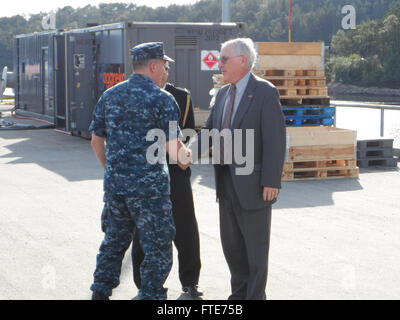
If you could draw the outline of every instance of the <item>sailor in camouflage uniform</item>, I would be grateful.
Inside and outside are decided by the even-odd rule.
[[[178,165],[169,163],[168,166],[170,177],[171,199],[173,216],[176,229],[176,234],[174,242],[177,252],[179,271],[179,278],[182,286],[182,290],[194,298],[196,298],[203,295],[203,290],[198,286],[201,266],[200,251],[200,244],[198,226],[195,213],[191,183],[191,171],[190,167],[185,170],[180,169]],[[179,126],[182,130],[187,129],[195,129],[194,111],[190,92],[187,89],[178,87],[170,83],[166,83],[164,89],[173,95],[180,109],[180,119]],[[144,254],[140,246],[137,233],[135,233],[131,251],[133,270],[133,277],[135,284],[139,289],[141,285],[140,272],[140,266],[144,258]],[[188,142],[189,138],[188,139],[184,142]]]
[[[89,129],[92,134],[92,146],[99,161],[104,168],[104,196],[105,206],[102,216],[102,226],[106,234],[98,252],[94,281],[90,288],[93,292],[92,299],[107,299],[112,293],[112,289],[118,286],[123,257],[132,240],[133,231],[136,227],[139,234],[140,245],[146,255],[140,269],[142,284],[137,298],[160,300],[167,298],[167,289],[163,287],[172,265],[172,241],[175,235],[175,228],[171,210],[169,173],[166,163],[150,164],[146,158],[147,149],[155,142],[147,141],[146,136],[150,130],[157,128],[162,130],[166,137],[166,149],[172,159],[177,160],[178,151],[184,151],[184,163],[177,161],[185,169],[189,164],[190,155],[180,140],[181,134],[179,127],[175,127],[174,132],[170,132],[170,121],[179,121],[178,107],[172,95],[158,87],[168,69],[168,61],[174,62],[164,54],[163,42],[141,44],[131,49],[134,73],[129,79],[109,89],[102,95],[94,109],[93,120]]]

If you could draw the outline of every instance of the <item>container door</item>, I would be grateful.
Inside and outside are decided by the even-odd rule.
[[[66,99],[65,80],[66,82],[65,73],[65,35],[58,35],[54,37],[55,65],[54,83],[55,91],[55,127],[62,130],[66,130]]]
[[[65,40],[66,62],[65,66],[66,74],[66,130],[71,132],[72,134],[88,138],[90,137],[88,130],[92,117],[94,106],[96,102],[96,46],[94,33],[71,33],[65,35]]]
[[[42,86],[42,114],[46,114],[49,113],[49,109],[50,105],[49,100],[49,63],[48,58],[49,56],[48,51],[49,51],[47,47],[43,47],[45,48],[42,48],[41,62]]]

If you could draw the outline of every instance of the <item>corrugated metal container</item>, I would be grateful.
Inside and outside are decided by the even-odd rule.
[[[20,37],[16,36],[16,54],[15,58],[16,82],[16,88],[15,93],[17,105],[24,110],[28,110],[33,113],[51,116],[54,114],[54,87],[52,81],[54,77],[54,62],[53,58],[54,54],[53,39],[54,32],[42,32]]]
[[[93,108],[101,94],[108,88],[128,78],[132,71],[129,49],[140,43],[158,41],[164,42],[166,54],[176,61],[171,67],[169,81],[191,91],[196,114],[196,125],[201,126],[207,116],[210,99],[209,92],[213,87],[212,75],[218,72],[216,59],[222,42],[239,36],[243,24],[229,23],[218,24],[206,23],[130,23],[126,22],[65,31],[55,31],[16,36],[16,56],[14,69],[17,73],[16,96],[16,103],[22,112],[43,117],[55,123],[56,127],[76,135],[89,137],[87,130],[91,120]]]

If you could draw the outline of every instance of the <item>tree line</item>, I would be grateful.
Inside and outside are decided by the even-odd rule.
[[[332,38],[330,50],[332,54],[326,67],[328,76],[332,82],[339,82],[347,84],[353,84],[361,86],[373,86],[393,88],[400,88],[400,3],[395,3],[386,15],[381,19],[371,20],[361,23],[356,29],[346,32],[339,30]]]
[[[387,76],[387,70],[395,70],[398,52],[398,22],[400,11],[400,0],[292,0],[292,41],[323,41],[331,48],[330,60],[327,66],[328,77],[334,81],[367,85],[393,86],[400,81],[389,77],[396,77],[393,72]],[[56,12],[57,29],[69,29],[86,27],[87,23],[104,24],[127,21],[182,22],[221,22],[221,0],[202,0],[190,5],[171,5],[167,7],[154,8],[123,3],[103,3],[98,6],[89,5],[75,9],[69,6],[61,8]],[[288,0],[231,0],[232,21],[246,23],[243,35],[258,41],[288,41]],[[19,15],[8,18],[0,18],[0,68],[6,65],[13,69],[14,35],[29,33],[42,31],[41,22],[45,12],[28,16]],[[356,10],[357,26],[355,30],[343,30],[341,23],[343,16],[341,9],[346,5],[352,5]],[[377,72],[375,76],[368,72],[369,67],[374,67],[373,72]]]

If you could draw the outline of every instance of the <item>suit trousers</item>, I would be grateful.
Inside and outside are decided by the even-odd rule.
[[[221,166],[218,182],[219,193],[220,225],[221,240],[224,254],[231,273],[231,294],[228,300],[265,300],[268,269],[268,260],[270,236],[271,218],[271,205],[265,208],[254,210],[244,210],[241,206],[233,186],[231,174],[228,166]],[[261,185],[260,192],[262,192]]]
[[[174,239],[174,243],[178,253],[179,271],[179,276],[182,286],[190,286],[198,284],[201,266],[199,235],[198,226],[195,214],[191,184],[190,179],[191,171],[189,167],[184,171],[180,169],[177,165],[169,165],[171,184],[171,193],[170,197],[172,204],[172,209],[176,230],[176,234]],[[132,254],[133,274],[134,282],[139,289],[141,285],[140,270],[140,266],[143,260],[144,255],[136,234],[135,234],[132,246]]]

